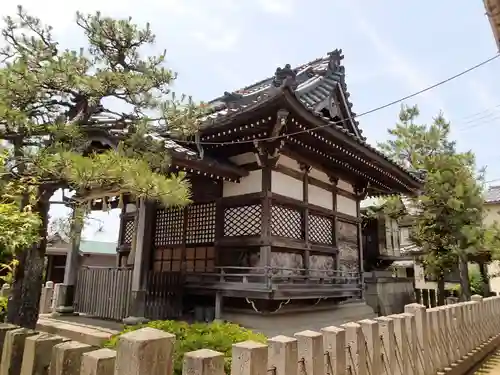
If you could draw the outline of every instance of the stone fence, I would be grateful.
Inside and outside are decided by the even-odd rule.
[[[48,314],[55,311],[57,304],[57,297],[60,284],[55,284],[51,281],[48,281],[42,289],[41,293],[39,309],[39,314]],[[9,284],[3,284],[0,290],[0,297],[10,297],[11,288]]]
[[[250,341],[234,344],[232,351],[231,375],[426,375],[442,374],[463,375],[500,345],[500,297],[484,298],[475,295],[472,301],[428,309],[418,304],[405,305],[405,313],[345,324],[339,327],[325,327],[320,332],[306,331],[296,333],[293,337],[279,336],[268,339],[267,345]],[[0,326],[0,343],[2,351],[0,366],[0,375],[159,375],[172,374],[175,335],[150,328],[145,328],[124,334],[119,338],[116,350],[102,349],[48,334],[42,334],[4,324]],[[224,375],[224,354],[208,349],[203,349],[185,354],[183,366],[183,375]]]

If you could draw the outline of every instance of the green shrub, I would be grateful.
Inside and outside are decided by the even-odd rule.
[[[225,359],[225,367],[226,373],[230,373],[231,357],[232,344],[249,340],[265,343],[267,338],[264,335],[253,332],[236,324],[222,322],[204,323],[198,323],[190,324],[183,322],[166,320],[168,321],[153,321],[143,325],[126,328],[121,334],[139,329],[145,327],[150,327],[174,334],[176,337],[174,361],[174,373],[178,375],[182,374],[182,363],[184,354],[188,352],[200,349],[210,349],[224,353]],[[105,344],[106,347],[115,347],[119,337],[118,334]]]

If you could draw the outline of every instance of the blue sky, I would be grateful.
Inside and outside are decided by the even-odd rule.
[[[96,1],[72,2],[60,0],[30,1],[21,2],[31,12],[54,26],[55,32],[65,47],[83,46],[84,38],[73,23],[75,11],[92,12],[100,9],[104,14],[119,17],[132,15],[138,23],[150,22],[158,39],[152,53],[167,49],[169,66],[180,74],[173,90],[192,95],[198,100],[207,100],[272,75],[277,67],[287,63],[297,65],[321,56],[336,48],[342,48],[345,56],[346,80],[355,112],[360,113],[412,93],[470,67],[496,54],[496,48],[482,2],[466,0],[419,1],[317,0],[302,1],[294,0],[148,0]],[[453,135],[461,149],[472,149],[476,153],[479,165],[488,167],[487,179],[500,179],[500,149],[497,138],[500,134],[500,59],[467,75],[411,100],[407,104],[418,104],[422,113],[422,122],[428,121],[441,110],[452,123]],[[387,128],[394,125],[399,109],[398,105],[358,119],[361,127],[372,144],[385,139]],[[85,236],[89,239],[115,241],[118,231],[118,214],[99,213],[95,216],[104,221],[106,231],[96,234],[96,224],[86,227]],[[10,0],[11,6],[4,5],[0,11],[1,16],[14,12],[16,2]],[[57,207],[51,211],[53,216],[64,215],[64,209]]]

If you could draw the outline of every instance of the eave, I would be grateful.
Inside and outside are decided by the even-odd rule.
[[[357,176],[358,180],[369,182],[368,190],[369,194],[416,194],[422,187],[422,181],[400,166],[391,161],[383,154],[371,146],[362,138],[338,124],[306,107],[289,84],[285,84],[274,90],[266,97],[256,102],[251,106],[224,116],[223,123],[216,126],[203,129],[201,136],[202,145],[212,152],[218,151],[222,154],[223,149],[239,142],[266,141],[272,133],[272,128],[276,122],[278,110],[288,110],[287,124],[279,135],[278,142],[286,141],[284,148],[301,148],[306,153],[329,164],[331,172],[339,168],[343,169],[352,176]],[[360,168],[367,168],[372,171],[368,174],[356,169],[356,165]],[[343,155],[343,161],[334,157],[334,153]],[[384,185],[379,178],[382,174],[388,184]]]
[[[500,52],[500,0],[483,0],[486,11],[486,14],[489,20],[497,48]]]
[[[330,136],[334,139],[339,140],[341,144],[345,145],[352,149],[360,151],[370,162],[374,168],[379,169],[382,174],[385,171],[393,176],[396,181],[399,180],[408,186],[408,193],[415,193],[423,187],[423,183],[402,167],[389,160],[385,155],[370,145],[365,141],[356,137],[355,134],[349,132],[342,126],[331,121],[327,118],[318,115],[305,108],[296,98],[294,94],[289,89],[285,88],[282,92],[287,103],[293,111],[299,115],[309,127],[308,132],[319,140],[323,140],[322,133]],[[309,130],[316,128],[318,130]]]

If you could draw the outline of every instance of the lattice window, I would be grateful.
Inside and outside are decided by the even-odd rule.
[[[215,251],[214,247],[197,247],[193,248],[186,248],[186,272],[213,272],[215,269]]]
[[[172,248],[168,247],[161,247],[154,250],[153,267],[154,272],[178,272],[182,270],[183,254],[183,248],[181,247]]]
[[[179,244],[183,244],[183,235],[184,213],[183,209],[176,208],[162,209],[157,210],[156,214],[155,237],[154,242],[155,246],[162,246]]]
[[[302,239],[302,216],[300,212],[296,210],[282,206],[277,205],[273,205],[271,208],[271,235],[276,236],[291,238],[296,239]]]
[[[330,218],[318,215],[310,214],[309,217],[309,240],[314,243],[331,245],[333,242],[333,222]]]
[[[123,231],[123,236],[122,243],[125,244],[131,244],[133,239],[134,233],[134,217],[124,219],[123,226],[124,226]]]
[[[260,234],[262,209],[260,205],[249,205],[247,206],[243,206],[226,208],[224,214],[224,236],[247,236]]]
[[[188,220],[187,218],[186,239],[186,244],[203,244],[215,242],[215,233],[216,211],[216,202],[211,203],[189,205],[187,210]]]

